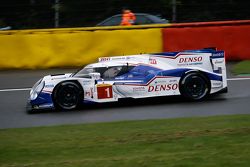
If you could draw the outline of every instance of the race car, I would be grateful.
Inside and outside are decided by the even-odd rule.
[[[222,93],[227,92],[226,68],[225,63],[225,55],[224,51],[218,51],[212,48],[196,50],[188,50],[177,52],[169,52],[149,54],[144,54],[124,56],[106,57],[99,58],[99,62],[88,65],[74,73],[55,75],[49,75],[42,78],[33,86],[30,92],[30,96],[28,102],[28,112],[34,112],[40,109],[72,110],[85,103],[97,103],[114,102],[126,98],[134,99],[164,96],[180,95],[188,99],[195,101],[205,99],[209,94]]]

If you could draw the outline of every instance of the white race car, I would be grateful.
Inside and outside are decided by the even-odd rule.
[[[33,112],[39,109],[48,109],[71,110],[76,108],[80,105],[84,103],[92,102],[96,103],[113,102],[123,98],[143,98],[163,96],[181,95],[192,100],[201,100],[210,94],[227,92],[227,84],[224,51],[217,51],[211,48],[198,50],[190,50],[178,52],[171,52],[151,54],[145,54],[125,56],[109,57],[105,57],[99,58],[99,62],[87,66],[75,73],[59,75],[49,75],[42,78],[35,84],[30,92],[30,96],[28,102],[28,111]]]

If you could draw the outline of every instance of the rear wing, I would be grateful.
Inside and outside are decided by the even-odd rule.
[[[218,51],[213,48],[204,48],[206,49],[196,50],[189,50],[178,52],[170,52],[151,54],[150,58],[153,59],[164,62],[165,63],[171,65],[175,67],[184,68],[190,68],[188,67],[197,68],[201,68],[210,71],[214,70],[212,69],[218,62],[223,60],[224,64],[225,62],[225,55],[224,51]]]
[[[221,75],[223,79],[223,85],[227,85],[226,80],[226,71],[225,56],[225,52],[221,50],[222,51],[218,51],[214,48],[204,48],[206,49],[196,50],[190,50],[179,52],[170,52],[153,54],[151,55],[151,59],[155,59],[156,63],[158,61],[164,62],[164,63],[172,66],[175,68],[188,68],[200,70],[205,71],[219,75]]]

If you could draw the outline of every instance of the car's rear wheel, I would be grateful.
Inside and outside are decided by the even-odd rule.
[[[56,109],[69,110],[71,110],[77,108],[81,104],[82,96],[83,92],[81,87],[77,83],[69,81],[67,81],[65,82],[59,83],[58,85],[53,93],[53,98]]]
[[[203,99],[209,94],[210,90],[210,83],[208,79],[202,74],[198,72],[187,73],[181,80],[180,83],[180,89],[181,95],[191,100],[201,100]]]

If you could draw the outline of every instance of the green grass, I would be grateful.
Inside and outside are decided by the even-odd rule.
[[[149,166],[178,167],[212,167],[219,166],[234,167],[238,166],[243,167],[248,167],[250,163],[250,115],[236,115],[232,116],[224,116],[201,118],[188,118],[159,120],[139,121],[77,125],[60,126],[19,129],[8,129],[0,130],[0,167],[80,167],[84,166],[91,167],[99,166],[104,167],[145,167]]]
[[[233,74],[240,75],[249,74],[250,76],[250,60],[245,60],[247,61],[242,61],[238,63],[234,66],[232,70]]]

